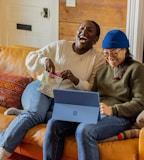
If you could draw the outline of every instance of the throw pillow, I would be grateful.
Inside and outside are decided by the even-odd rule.
[[[23,92],[25,88],[33,79],[30,77],[21,76],[17,75],[7,74],[9,73],[4,73],[0,72],[0,105],[1,105],[8,108],[13,107],[20,109],[22,109],[21,101],[21,97]]]

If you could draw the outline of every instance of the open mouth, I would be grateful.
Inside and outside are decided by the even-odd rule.
[[[83,36],[79,36],[79,39],[81,43],[85,43],[88,39],[87,37]]]

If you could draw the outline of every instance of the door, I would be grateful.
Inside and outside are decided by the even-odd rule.
[[[1,45],[21,45],[35,47],[42,47],[47,44],[58,39],[58,0],[1,0],[1,13],[1,17],[0,21],[2,22],[1,29]]]

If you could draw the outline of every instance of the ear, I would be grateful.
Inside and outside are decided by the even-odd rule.
[[[96,43],[99,39],[99,37],[96,37],[94,41],[93,40],[93,44],[97,44]]]

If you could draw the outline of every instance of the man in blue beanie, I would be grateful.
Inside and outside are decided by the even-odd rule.
[[[108,52],[106,52],[106,49],[108,49],[112,50],[117,51],[116,53],[117,55],[117,52],[120,52],[121,53],[122,50],[122,49],[127,48],[129,48],[129,41],[126,36],[125,33],[119,30],[112,30],[108,32],[105,36],[105,37],[102,42],[102,47],[104,50],[104,55],[106,59],[107,62],[112,64],[112,62],[113,62],[115,61],[110,61],[106,58],[108,58]],[[122,60],[121,58],[119,59],[115,58],[114,56],[113,60],[116,60],[117,59],[117,63],[119,64],[115,64],[118,66],[123,60],[124,57],[125,59],[125,56],[123,56]],[[129,55],[130,57],[130,52]],[[113,53],[115,53],[114,51]],[[122,54],[119,54],[121,55],[122,55]]]

